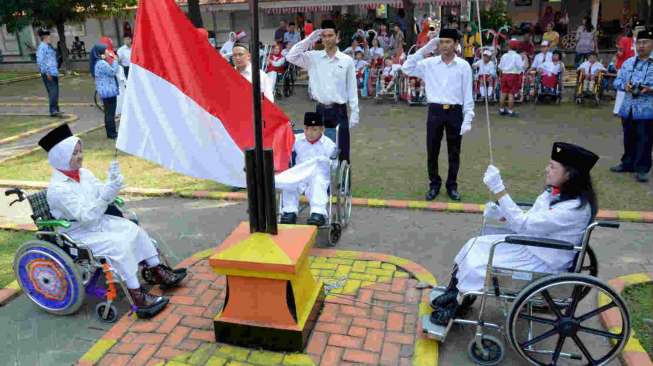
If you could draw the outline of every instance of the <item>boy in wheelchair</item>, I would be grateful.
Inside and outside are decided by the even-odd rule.
[[[105,257],[113,268],[125,283],[138,315],[142,317],[151,317],[161,311],[169,301],[167,297],[151,295],[141,287],[137,274],[140,262],[146,263],[153,282],[164,288],[177,287],[186,275],[186,271],[174,271],[160,262],[158,252],[152,240],[144,230],[128,219],[106,214],[108,208],[115,200],[123,184],[123,178],[116,160],[112,162],[109,169],[109,180],[105,183],[100,182],[89,170],[82,168],[83,157],[81,140],[73,135],[68,125],[64,124],[51,131],[39,141],[39,145],[48,152],[48,161],[54,170],[47,191],[47,200],[52,216],[56,219],[64,219],[71,223],[70,227],[58,229],[60,233],[64,233],[76,242],[90,249],[94,256]]]
[[[310,218],[306,221],[308,225],[324,226],[327,220],[327,205],[329,198],[328,190],[330,182],[330,170],[329,166],[331,158],[337,154],[336,144],[328,137],[324,135],[325,127],[320,114],[313,112],[306,112],[304,119],[304,134],[296,139],[293,149],[296,154],[295,167],[303,163],[309,163],[317,159],[316,169],[298,184],[282,187],[281,202],[281,210],[282,214],[280,224],[295,224],[297,220],[298,207],[300,194],[304,193],[309,200],[310,208]]]
[[[598,210],[596,198],[591,182],[590,171],[598,159],[597,155],[579,146],[566,143],[556,142],[553,146],[550,162],[545,170],[547,190],[540,195],[530,210],[525,213],[509,196],[503,183],[498,169],[491,164],[486,171],[483,181],[496,198],[498,203],[488,203],[484,214],[486,218],[505,220],[506,229],[515,234],[555,239],[576,244],[580,243],[587,226],[595,216]],[[490,249],[493,243],[504,238],[506,234],[480,236],[470,239],[457,254],[451,280],[445,292],[441,295],[434,298],[431,304],[434,310],[430,318],[432,323],[445,326],[450,319],[465,312],[471,303],[458,304],[462,293],[483,290]],[[495,248],[492,265],[498,267],[550,273],[558,273],[568,271],[575,255],[572,251],[508,244],[502,244]]]
[[[494,88],[495,90],[495,83],[497,76],[496,65],[491,59],[492,53],[488,48],[482,52],[482,59],[475,62],[472,66],[473,70],[475,70],[477,77],[475,81],[475,100],[479,100],[483,99],[487,96],[490,101],[494,101],[495,97]]]
[[[602,86],[597,83],[603,74],[607,71],[603,64],[597,60],[598,56],[596,52],[592,52],[588,57],[589,58],[578,67],[578,86],[580,93],[578,94],[586,93],[597,94],[596,90]]]

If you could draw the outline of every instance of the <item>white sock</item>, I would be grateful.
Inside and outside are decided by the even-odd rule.
[[[126,278],[125,279],[126,285],[128,289],[137,289],[141,287],[137,276],[135,275],[133,275]]]
[[[148,258],[145,260],[149,268],[150,267],[154,267],[160,264],[160,260],[158,256],[154,256],[149,258]]]

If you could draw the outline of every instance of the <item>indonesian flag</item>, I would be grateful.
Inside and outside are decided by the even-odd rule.
[[[246,185],[243,150],[254,146],[252,85],[233,68],[209,43],[205,34],[195,28],[173,0],[139,0],[129,77],[116,147],[127,153],[138,156],[185,175],[212,180],[228,185],[242,187]],[[275,170],[283,172],[288,166],[294,140],[288,117],[274,104],[264,98],[262,105],[264,147],[274,149]]]

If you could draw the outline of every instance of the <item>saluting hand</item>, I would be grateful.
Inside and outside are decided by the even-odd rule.
[[[308,37],[312,44],[313,43],[317,42],[320,38],[323,30],[321,29],[315,29]]]

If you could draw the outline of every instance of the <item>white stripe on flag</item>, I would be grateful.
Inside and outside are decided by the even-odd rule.
[[[132,63],[128,83],[116,146],[124,152],[138,156],[182,174],[215,181],[232,186],[246,187],[244,168],[244,154],[228,133],[219,119],[212,115],[181,91],[173,84],[144,68]]]

